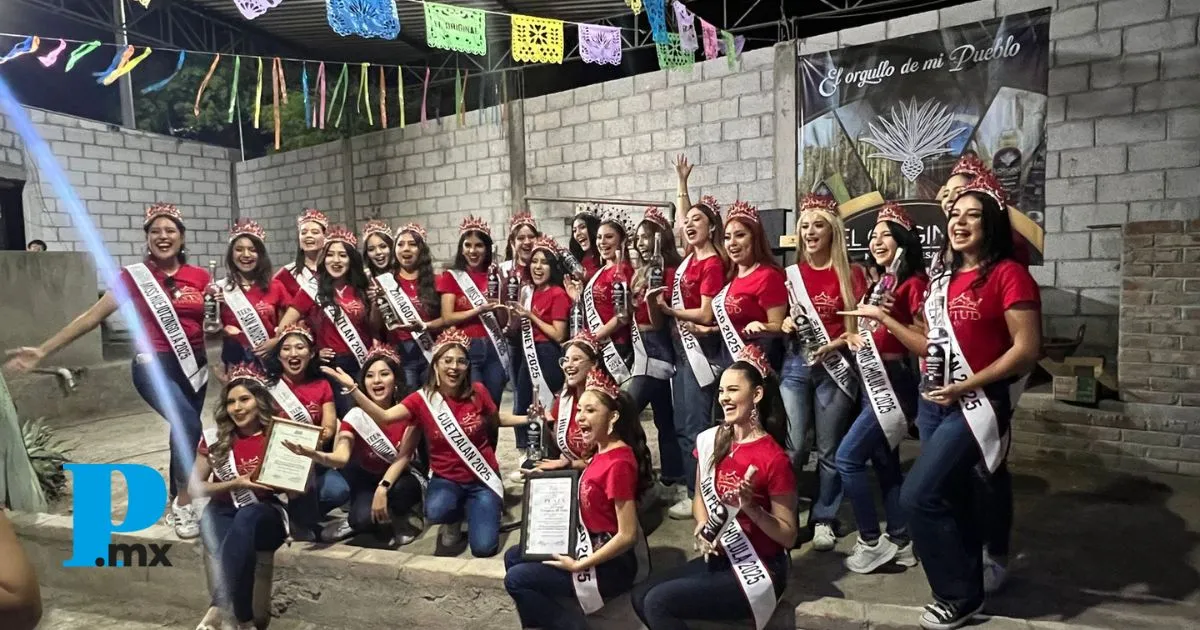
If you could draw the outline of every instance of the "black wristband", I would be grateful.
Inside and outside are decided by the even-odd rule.
[[[384,479],[379,482],[378,486],[386,489],[391,487],[391,482],[390,482],[385,479]]]

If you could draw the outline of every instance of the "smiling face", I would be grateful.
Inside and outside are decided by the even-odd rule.
[[[368,397],[379,406],[386,408],[391,406],[395,387],[395,373],[386,361],[380,359],[371,363],[368,367],[363,378],[364,390]]]
[[[535,286],[543,286],[551,278],[551,262],[545,251],[539,250],[531,254],[529,270],[531,278]]]
[[[572,238],[579,244],[583,251],[589,250],[591,246],[588,233],[587,223],[581,219],[576,219],[572,225]]]
[[[886,269],[893,261],[897,251],[898,247],[897,243],[892,235],[890,227],[886,221],[879,221],[872,231],[869,246],[870,251],[876,263]]]
[[[239,384],[232,387],[227,394],[225,404],[226,411],[238,429],[244,433],[249,433],[257,430],[260,425],[259,412],[257,400],[246,386]]]
[[[469,364],[466,353],[460,346],[452,346],[436,359],[436,371],[441,388],[446,391],[456,391],[461,385],[468,374]]]
[[[255,271],[259,260],[259,255],[258,250],[253,240],[247,236],[243,236],[236,239],[230,246],[232,257],[236,270],[240,273],[246,275],[250,274]]]
[[[325,242],[325,229],[318,223],[310,221],[299,226],[298,235],[298,240],[301,251],[309,255],[313,255],[320,251],[324,246]]]
[[[610,224],[604,224],[599,227],[597,234],[597,247],[602,259],[606,262],[610,262],[616,260],[623,244],[621,234],[616,227]]]
[[[587,375],[595,365],[595,361],[584,351],[575,344],[571,344],[567,347],[561,362],[566,382],[568,388],[577,390],[585,383]]]
[[[942,188],[938,192],[935,198],[942,207],[944,213],[949,214],[952,204],[952,193],[958,189],[964,187],[973,181],[973,177],[963,174],[960,174],[950,177]]]
[[[762,387],[754,387],[742,369],[726,369],[722,375],[717,394],[718,403],[724,413],[724,423],[728,425],[748,422],[751,416],[751,411],[763,395]]]
[[[326,271],[334,280],[344,279],[347,275],[349,270],[350,258],[345,244],[340,242],[334,242],[327,247],[325,252],[324,263]]]
[[[702,246],[709,242],[712,226],[708,216],[700,208],[693,207],[685,214],[684,229],[685,240],[690,247],[694,248]]]
[[[522,264],[528,264],[532,250],[534,240],[537,238],[537,233],[533,228],[527,225],[523,225],[518,227],[512,238],[515,252]]]
[[[983,240],[983,205],[980,199],[974,194],[966,194],[961,196],[954,202],[948,219],[947,230],[950,247],[956,252],[972,254],[981,251]]]
[[[405,270],[410,271],[414,270],[420,253],[420,248],[417,237],[412,232],[403,232],[397,237],[396,248],[396,255],[400,264]]]
[[[798,223],[798,231],[802,239],[804,250],[809,256],[829,253],[832,243],[833,227],[827,218],[818,213],[809,212],[802,215]]]
[[[387,241],[380,234],[373,234],[366,240],[366,250],[367,256],[372,265],[377,269],[385,269],[390,266],[392,253],[391,248]]]
[[[576,419],[582,436],[589,447],[596,445],[598,441],[606,441],[610,434],[613,424],[617,421],[618,411],[609,408],[606,396],[589,390],[580,397]]]
[[[164,216],[156,218],[149,226],[146,233],[147,239],[147,246],[151,256],[154,260],[162,262],[170,262],[176,259],[183,247],[183,233],[173,219]]]
[[[306,338],[297,334],[290,334],[280,344],[279,356],[284,374],[293,380],[300,378],[306,371],[313,356],[313,348]]]
[[[643,258],[647,259],[653,255],[653,247],[655,230],[648,222],[642,222],[638,227],[636,234],[636,248]]]
[[[469,232],[461,242],[461,247],[462,253],[468,264],[471,268],[477,268],[481,266],[486,256],[486,244],[475,232]]]
[[[750,230],[740,221],[727,221],[724,236],[724,244],[731,261],[735,264],[748,267],[754,264],[754,249],[753,236]]]

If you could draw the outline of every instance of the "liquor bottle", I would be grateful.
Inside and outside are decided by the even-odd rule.
[[[514,303],[518,301],[520,297],[521,279],[522,276],[519,264],[514,258],[511,265],[505,281],[506,299],[507,303]]]
[[[920,389],[923,394],[945,387],[949,380],[949,334],[940,315],[937,322],[931,322],[927,337],[925,364],[922,376]],[[935,313],[943,313],[944,305],[944,298],[938,296],[935,300]]]
[[[385,291],[371,271],[369,264],[364,264],[364,272],[372,285],[376,291],[375,304],[384,320],[385,328],[390,331],[398,329],[401,323],[397,315],[385,295]]]
[[[573,255],[569,249],[563,249],[559,252],[565,273],[581,282],[586,273],[584,269],[577,258]]]
[[[615,315],[619,317],[624,317],[629,315],[629,288],[624,275],[622,262],[619,258],[613,278],[612,291],[612,297]]]
[[[647,280],[647,291],[655,290],[663,287],[664,277],[664,260],[661,251],[661,233],[656,233],[654,239],[654,244],[653,251],[646,276]]]
[[[724,502],[724,496],[713,511],[714,513],[710,512],[704,526],[702,527],[700,535],[705,541],[711,545],[715,544],[729,517],[729,513]],[[753,477],[757,470],[756,466],[750,465],[747,469],[744,478],[746,481],[750,481]]]
[[[545,459],[546,453],[544,441],[545,436],[544,423],[544,411],[539,400],[539,385],[535,382],[532,387],[532,402],[528,409],[527,438],[526,456],[528,460],[535,463]]]
[[[1020,138],[1018,104],[1015,100],[1010,103],[1008,119],[1008,128],[1001,132],[999,139],[999,148],[993,155],[993,171],[1002,186],[1010,199],[1018,199],[1020,194],[1020,182],[1023,164],[1020,148]]]
[[[1028,217],[1039,225],[1044,225],[1044,196],[1046,173],[1046,146],[1043,142],[1035,152],[1031,162],[1019,208]]]
[[[500,276],[497,266],[494,262],[488,269],[487,282],[487,298],[491,301],[498,301],[500,296]]]
[[[205,291],[203,300],[204,304],[204,310],[203,329],[205,333],[215,333],[222,330],[222,326],[219,311],[219,305],[216,298],[216,293],[219,289],[216,284],[215,278],[217,263],[215,260],[209,260],[208,265],[208,269],[210,277],[210,283]]]
[[[583,310],[581,298],[572,305],[569,321],[570,334],[572,338],[582,332],[586,329],[586,322]]]
[[[801,346],[802,355],[807,362],[811,364],[816,352],[820,347],[812,321],[805,308],[798,299],[789,299],[789,312],[795,328],[795,335]],[[790,281],[785,281],[788,295],[795,296],[794,288]]]
[[[873,288],[868,298],[868,303],[877,307],[896,287],[897,283],[897,274],[899,267],[904,255],[904,248],[898,248],[891,262],[883,275]],[[869,320],[868,327],[873,331],[877,329],[880,324],[879,320]]]

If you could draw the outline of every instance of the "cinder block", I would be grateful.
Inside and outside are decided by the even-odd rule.
[[[752,118],[743,118],[724,122],[722,129],[722,140],[739,140],[758,137],[760,135],[759,122],[758,118],[750,117]]]
[[[710,123],[735,119],[739,118],[738,111],[738,101],[734,99],[722,100],[704,103],[702,106],[702,119],[704,123]]]
[[[715,79],[685,86],[685,101],[688,103],[704,103],[722,98],[721,85],[721,80]]]
[[[1177,168],[1188,167],[1200,165],[1200,140],[1172,140],[1129,146],[1129,167],[1131,171]]]
[[[1099,3],[1099,28],[1114,28],[1121,27],[1164,19],[1167,15],[1168,7],[1168,0],[1117,0]]]
[[[1134,89],[1130,87],[1117,87],[1108,89],[1077,94],[1073,94],[1067,97],[1067,119],[1077,119],[1119,115],[1131,113],[1134,108]]]
[[[1148,221],[1171,220],[1190,221],[1200,219],[1200,201],[1193,199],[1179,200],[1153,201],[1130,203],[1130,221]]]
[[[1062,229],[1066,232],[1086,231],[1090,225],[1123,224],[1128,220],[1128,206],[1124,204],[1085,204],[1064,206],[1062,214]]]
[[[798,49],[799,55],[805,55],[829,51],[839,48],[838,37],[837,32],[832,32],[800,39]]]
[[[1052,14],[1049,37],[1053,40],[1085,34],[1096,30],[1097,22],[1097,10],[1095,5],[1086,5],[1078,7],[1058,10]]]
[[[1104,175],[1098,177],[1097,185],[1096,200],[1100,202],[1129,202],[1162,199],[1164,192],[1164,175],[1161,171],[1115,175]]]
[[[995,5],[994,0],[977,0],[977,1],[939,10],[939,28],[944,28],[996,18]]]
[[[652,132],[661,130],[666,128],[666,111],[649,111],[638,114],[635,118],[635,133],[640,134],[648,134]]]
[[[739,144],[739,159],[760,159],[772,158],[774,155],[774,137],[765,137],[763,138],[755,138],[743,140]]]
[[[1091,63],[1091,87],[1095,89],[1103,89],[1121,85],[1130,85],[1151,82],[1159,79],[1159,56],[1157,52],[1138,55],[1124,55],[1115,59]]]
[[[1134,54],[1153,51],[1161,51],[1195,44],[1197,35],[1196,22],[1194,18],[1186,17],[1136,26],[1125,29],[1123,35],[1123,46],[1126,54]]]
[[[1056,66],[1063,66],[1087,62],[1092,62],[1119,57],[1122,53],[1122,32],[1118,29],[1113,29],[1053,41],[1054,57]]]
[[[1055,260],[1088,259],[1090,255],[1090,234],[1086,232],[1069,232],[1067,233],[1055,233],[1047,234],[1045,238],[1045,248],[1046,256]],[[1075,314],[1071,312],[1059,314]]]
[[[886,28],[886,22],[876,22],[871,24],[845,29],[839,31],[839,46],[844,47],[876,43],[887,39]]]
[[[1200,197],[1200,168],[1187,168],[1183,169],[1175,169],[1166,171],[1166,189],[1165,193],[1167,198]]]
[[[1068,122],[1047,125],[1047,150],[1055,150],[1076,149],[1082,147],[1092,147],[1095,143],[1095,127],[1093,121],[1086,120],[1082,121]],[[1066,161],[1069,153],[1073,155],[1078,152],[1072,152],[1062,151],[1062,168],[1065,176],[1088,174],[1093,173],[1068,173]]]
[[[681,86],[676,87],[671,87],[664,90],[651,93],[650,98],[650,109],[657,110],[665,110],[669,111],[675,108],[683,106],[685,102],[685,88]]]
[[[619,79],[611,80],[603,83],[603,96],[604,100],[614,100],[634,94],[634,77],[626,77]]]
[[[1167,117],[1163,112],[1137,115],[1108,118],[1102,118],[1095,121],[1095,139],[1097,145],[1124,144],[1132,144],[1144,142],[1152,142],[1165,140],[1167,131]]]
[[[1188,15],[1200,13],[1200,0],[1171,0],[1170,9],[1170,13],[1171,17],[1175,17],[1184,15]]]
[[[1123,242],[1122,236],[1119,230],[1107,230],[1105,231],[1095,231],[1091,233],[1090,256],[1093,260],[1110,259],[1120,259],[1122,254]]]
[[[618,117],[618,101],[601,101],[589,104],[589,117],[591,121],[606,121]]]
[[[1200,47],[1194,46],[1192,47],[1162,52],[1162,79],[1173,79],[1200,76]]]
[[[1077,289],[1064,289],[1055,287],[1043,286],[1041,292],[1042,314],[1052,316],[1072,316],[1078,314],[1078,302],[1079,298]]]
[[[646,93],[655,90],[663,89],[667,87],[667,79],[665,71],[652,72],[635,75],[634,80],[634,93]]]
[[[1096,182],[1094,177],[1081,177],[1079,178],[1063,178],[1047,181],[1045,192],[1047,205],[1053,205],[1084,204],[1096,202]]]
[[[651,93],[642,93],[629,96],[618,101],[618,106],[619,115],[623,117],[632,117],[647,111],[651,109]]]
[[[1057,266],[1057,285],[1064,287],[1090,288],[1097,287],[1116,287],[1120,285],[1120,263],[1116,261],[1058,261]]]
[[[1087,91],[1089,87],[1089,72],[1090,68],[1088,64],[1076,64],[1076,65],[1050,69],[1048,79],[1048,94],[1054,95],[1068,94]]]

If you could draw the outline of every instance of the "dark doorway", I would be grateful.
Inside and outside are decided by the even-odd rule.
[[[26,249],[25,232],[22,199],[22,192],[25,182],[20,180],[4,179],[0,178],[0,250],[15,250],[20,251]]]

